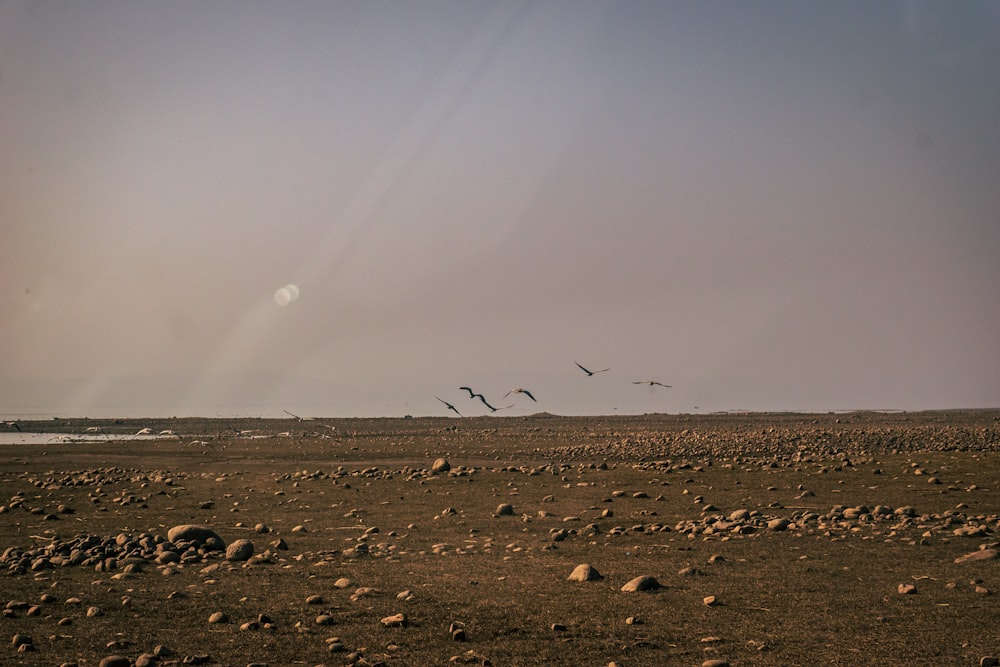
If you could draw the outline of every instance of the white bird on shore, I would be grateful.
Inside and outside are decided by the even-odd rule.
[[[604,372],[610,370],[610,368],[601,369],[601,370],[592,371],[586,368],[582,365],[577,362],[574,362],[576,366],[577,366],[590,377],[598,373]]]
[[[152,429],[147,427],[136,432],[135,436],[146,435],[152,435],[153,433]]]
[[[524,394],[532,400],[537,402],[537,399],[533,396],[529,390],[522,388],[513,388],[503,396],[506,397],[513,393],[518,394]]]
[[[11,427],[16,429],[17,431],[21,432],[22,429],[20,427],[17,421],[5,421],[4,420],[3,425],[9,428]]]

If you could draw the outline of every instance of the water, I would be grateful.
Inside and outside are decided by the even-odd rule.
[[[87,443],[117,441],[145,440],[163,439],[170,436],[154,435],[112,434],[92,434],[42,433],[25,433],[13,431],[11,432],[0,432],[0,445],[19,445],[55,443]]]

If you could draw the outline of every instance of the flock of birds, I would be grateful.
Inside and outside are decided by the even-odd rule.
[[[468,393],[468,399],[477,399],[493,413],[514,407],[514,403],[498,408],[491,404],[482,393],[477,392],[467,385],[458,388]],[[524,395],[536,403],[537,400],[530,390],[522,387],[516,387],[507,392],[504,396],[505,399],[512,394]],[[639,380],[631,382],[633,384],[671,388],[672,386],[656,380]],[[608,371],[610,367],[598,370],[591,370],[574,361],[575,365],[589,377]],[[463,416],[455,405],[435,395],[436,399],[446,406],[447,410],[454,412],[459,418]]]
[[[513,408],[515,403],[495,408],[484,395],[468,386],[463,386],[458,389],[467,392],[469,400],[477,399],[492,413]],[[153,435],[169,437],[182,437],[170,429],[157,432],[147,428],[143,428],[131,437],[136,437]],[[512,395],[522,395],[534,402],[539,402],[530,390],[522,387],[514,387],[502,397],[506,398]],[[656,380],[638,380],[631,383],[637,385],[658,386],[666,388],[672,388],[672,386]],[[591,370],[579,363],[573,362],[588,377],[611,370],[609,368]],[[435,396],[447,409],[460,417],[464,416],[454,404],[439,397]],[[15,421],[3,421],[3,426],[21,431],[19,424]],[[311,418],[299,416],[284,409],[284,412],[299,421],[311,420]],[[87,432],[96,433],[103,433],[99,427],[94,426],[86,429]]]

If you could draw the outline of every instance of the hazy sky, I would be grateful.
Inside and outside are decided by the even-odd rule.
[[[507,413],[603,414],[737,410],[917,409],[1000,406],[1000,2],[881,2],[329,2],[0,0],[0,413],[10,416],[266,415],[359,416],[448,414],[438,396],[472,416],[487,411],[457,388],[470,385]],[[528,387],[538,400],[502,395],[513,387]],[[612,370],[587,378],[574,364]],[[648,378],[674,385],[669,389],[632,384]]]

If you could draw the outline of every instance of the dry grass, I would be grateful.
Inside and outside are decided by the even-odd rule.
[[[35,605],[46,592],[56,598],[31,616],[19,609],[0,620],[8,636],[31,635],[36,650],[20,654],[5,640],[0,665],[97,665],[103,656],[119,653],[133,659],[162,643],[177,652],[160,664],[206,655],[212,665],[448,664],[453,655],[499,665],[695,665],[716,656],[738,665],[977,665],[981,657],[1000,653],[995,595],[1000,589],[1000,560],[956,565],[955,558],[999,539],[1000,435],[995,411],[906,415],[767,415],[702,417],[437,419],[209,422],[205,420],[23,423],[21,428],[79,433],[89,424],[129,434],[142,426],[177,429],[180,440],[6,446],[0,466],[0,553],[8,547],[32,548],[77,535],[163,535],[175,524],[205,523],[228,540],[251,538],[259,554],[280,536],[290,547],[269,561],[248,565],[216,559],[185,566],[169,577],[154,563],[127,577],[76,565],[25,573],[7,568],[0,577],[1,601],[22,600]],[[708,534],[685,530],[741,509],[797,521],[790,530]],[[915,507],[913,520],[819,522],[802,515],[858,506]],[[622,593],[621,585],[642,573],[655,576],[664,587],[652,593]],[[579,563],[592,563],[606,578],[598,582],[568,583],[567,576]],[[429,475],[430,465],[438,455],[468,469],[465,475]],[[362,534],[372,528],[369,556],[348,556]],[[237,438],[234,428],[294,435],[262,439]],[[379,620],[398,611],[407,615],[406,627],[386,629]],[[75,472],[103,470],[99,483],[70,482]],[[273,621],[270,629],[240,630],[261,613]],[[463,623],[469,640],[456,643],[448,632],[450,623]],[[953,534],[963,524],[985,526],[976,538]],[[225,611],[231,622],[212,626],[207,619],[214,611]],[[500,502],[515,505],[514,516],[493,516]],[[362,585],[379,591],[351,602],[350,595]],[[916,583],[917,595],[899,595],[897,584]],[[330,637],[339,637],[344,651],[330,652]],[[318,626],[314,619],[325,612],[335,624]],[[347,589],[333,586],[343,576],[356,582]],[[269,535],[253,532],[257,522],[271,527]],[[90,606],[101,607],[103,616],[86,617]],[[569,532],[561,542],[551,538],[559,528]],[[322,595],[322,604],[306,604],[309,595]],[[74,513],[57,514],[60,503]]]

